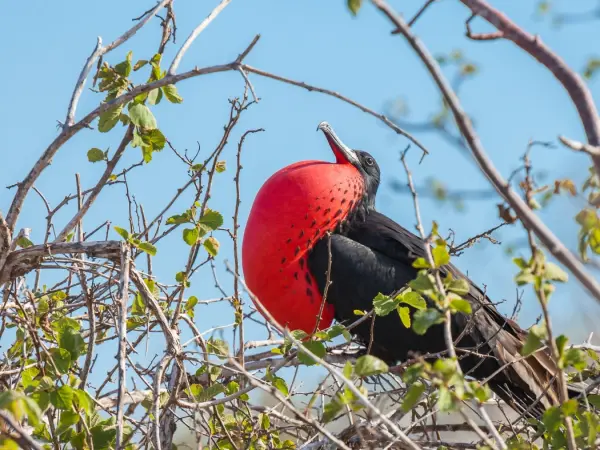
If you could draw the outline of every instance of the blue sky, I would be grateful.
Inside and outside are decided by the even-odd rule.
[[[245,62],[252,66],[339,92],[382,113],[389,102],[401,97],[410,107],[411,119],[428,119],[438,108],[438,94],[426,71],[400,36],[390,36],[390,23],[368,3],[354,19],[346,9],[344,0],[264,1],[254,2],[235,0],[192,45],[178,70],[231,62],[259,32],[262,38]],[[57,133],[57,120],[63,121],[72,90],[83,64],[100,34],[106,44],[121,34],[153,2],[127,2],[108,0],[98,3],[69,0],[51,3],[39,1],[6,4],[4,25],[0,30],[5,71],[0,72],[0,85],[4,86],[0,116],[3,138],[0,178],[3,187],[20,180]],[[411,198],[391,191],[390,181],[405,176],[397,157],[407,142],[377,120],[336,99],[251,75],[252,82],[261,101],[244,115],[224,154],[230,168],[218,177],[210,206],[221,211],[230,226],[234,197],[233,172],[236,143],[244,129],[262,127],[267,131],[249,137],[243,153],[241,229],[258,188],[272,173],[286,165],[302,159],[332,159],[323,135],[314,132],[318,123],[326,119],[350,146],[372,152],[383,169],[383,184],[378,200],[379,209],[411,230],[415,222]],[[464,21],[470,14],[458,1],[442,0],[417,23],[415,30],[434,54],[460,49],[481,68],[477,77],[465,84],[460,94],[464,106],[474,119],[487,153],[506,177],[516,168],[529,140],[555,141],[558,134],[584,140],[582,128],[566,93],[546,70],[509,42],[470,42],[464,39]],[[199,142],[204,156],[217,145],[228,114],[228,98],[243,93],[243,79],[235,72],[194,78],[177,85],[185,103],[178,105],[162,103],[154,111],[160,127],[176,148],[194,150]],[[50,167],[36,184],[54,206],[74,188],[74,172],[80,172],[85,187],[92,186],[104,167],[87,162],[86,151],[92,147],[115,149],[123,132],[118,127],[107,135],[85,129],[60,150]],[[539,33],[546,43],[578,71],[597,50],[592,43],[600,41],[600,27],[595,22],[558,29],[534,17],[535,1],[496,1],[492,3],[532,33]],[[417,185],[433,175],[453,189],[489,189],[488,183],[470,160],[435,134],[415,134],[432,152],[420,166],[416,149],[409,160]],[[514,266],[501,247],[484,243],[466,252],[456,263],[477,282],[485,285],[492,300],[508,300],[499,310],[510,314],[516,295]],[[185,167],[167,149],[129,177],[135,197],[152,217],[186,180]],[[581,289],[571,283],[558,289],[549,305],[556,328],[580,340],[597,327],[600,309]],[[435,218],[443,230],[454,229],[460,242],[497,224],[496,199],[469,203],[464,213],[423,198],[421,203],[426,226]],[[572,178],[581,183],[587,173],[587,160],[560,147],[533,151],[534,169],[551,173],[551,178]],[[107,188],[84,221],[88,231],[109,218],[116,226],[127,224],[123,188]],[[575,214],[582,202],[558,199],[542,216],[571,248],[576,248]],[[185,247],[178,234],[164,241],[155,260],[156,273],[164,282],[174,282],[173,275],[185,266]],[[134,51],[134,60],[150,58],[159,44],[159,21],[154,20],[129,42],[107,57],[112,64],[121,61],[128,50]],[[176,1],[179,45],[217,2]],[[45,213],[39,198],[30,194],[18,226],[32,228],[35,243],[43,239]],[[230,309],[199,310],[196,317],[201,330],[229,322]],[[216,295],[209,270],[195,277],[190,294],[206,299]],[[540,312],[535,300],[527,288],[521,318],[522,325],[529,326]],[[231,246],[222,235],[222,249],[217,265],[222,282],[229,287],[231,279],[224,270],[223,259],[231,259]],[[80,118],[101,101],[101,96],[85,90],[76,116]],[[497,236],[505,243],[524,237],[516,227],[504,228]],[[392,1],[409,18],[423,1]],[[6,213],[14,191],[0,190],[0,209]],[[125,161],[131,163],[140,159],[138,149],[128,149]],[[72,206],[56,219],[63,225],[73,211]],[[592,0],[576,2],[581,11],[596,4]],[[172,212],[181,212],[190,197],[178,202]],[[598,99],[600,83],[591,81],[592,92]],[[176,47],[169,46],[164,60],[173,58]],[[475,29],[490,30],[483,22],[477,21]],[[565,9],[570,2],[562,1],[556,5]]]

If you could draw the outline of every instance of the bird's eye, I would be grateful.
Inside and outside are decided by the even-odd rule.
[[[370,157],[367,157],[365,160],[366,164],[369,166],[373,166],[374,164],[374,159]]]

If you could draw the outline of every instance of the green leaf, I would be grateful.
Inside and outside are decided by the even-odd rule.
[[[272,382],[273,386],[280,391],[283,395],[288,396],[289,396],[289,390],[287,385],[284,379],[279,377],[274,377],[274,378]]]
[[[163,96],[163,94],[161,88],[157,88],[152,90],[148,93],[148,102],[152,105],[157,105],[161,100]]]
[[[542,417],[542,421],[546,428],[546,429],[550,434],[557,430],[562,422],[562,417],[561,410],[557,407],[549,407],[544,413]]]
[[[59,333],[59,344],[61,348],[66,350],[70,353],[71,361],[76,361],[77,359],[85,348],[85,343],[82,336],[80,332],[67,327],[66,329]]]
[[[120,75],[125,76],[123,77],[128,77],[130,73],[132,68],[131,64],[132,58],[132,51],[130,51],[126,56],[126,60],[114,66],[114,70]]]
[[[471,314],[472,312],[472,308],[470,303],[466,300],[459,298],[455,298],[457,299],[453,299],[450,303],[450,306],[453,312],[461,312],[465,314]]]
[[[596,408],[600,409],[600,394],[588,394],[587,398],[589,403]]]
[[[457,402],[453,398],[452,394],[448,388],[441,386],[438,392],[438,397],[437,406],[441,412],[450,412],[455,410],[457,406]]]
[[[116,427],[109,427],[105,424],[94,426],[94,427],[89,430],[92,436],[92,441],[94,450],[107,450],[112,447],[111,444],[115,441],[116,437]]]
[[[464,279],[453,279],[450,283],[448,287],[448,290],[462,296],[468,294],[470,287],[468,281]]]
[[[527,356],[533,353],[542,347],[542,340],[546,338],[546,327],[539,325],[533,325],[530,329],[525,343],[522,348],[520,353],[524,356]]]
[[[95,409],[95,405],[91,397],[88,393],[83,390],[79,389],[74,389],[75,397],[75,402],[79,408],[83,410],[88,417],[91,416]]]
[[[343,405],[336,397],[324,406],[322,421],[325,423],[327,423],[334,419],[341,411],[343,409]]]
[[[105,154],[101,149],[97,148],[91,148],[87,153],[88,161],[92,162],[93,163],[105,160],[106,158]]]
[[[398,304],[398,301],[386,295],[378,293],[376,297],[374,298],[373,303],[374,308],[376,315],[383,316],[387,315],[394,310],[395,310]]]
[[[129,240],[130,236],[129,232],[121,227],[115,226],[113,228],[123,239],[128,240]]]
[[[184,242],[191,246],[195,245],[198,241],[199,235],[198,229],[196,228],[186,228],[185,230],[184,228],[182,235]]]
[[[223,225],[223,216],[217,211],[212,210],[207,207],[205,211],[199,222],[204,225],[205,225],[212,230],[216,230]]]
[[[445,317],[439,310],[432,308],[429,309],[416,311],[413,317],[413,323],[412,327],[414,332],[420,335],[424,335],[431,326],[444,322]]]
[[[415,268],[422,269],[427,269],[431,267],[429,263],[425,258],[421,257],[418,257],[420,258],[416,258],[411,265]]]
[[[402,323],[405,327],[410,329],[411,325],[410,309],[408,307],[404,307],[398,306],[397,311],[402,322]]]
[[[191,221],[191,217],[189,214],[185,213],[180,215],[175,215],[168,218],[166,222],[168,224],[177,224],[190,223]]]
[[[60,419],[57,430],[57,434],[60,435],[66,431],[79,422],[80,418],[79,414],[73,411],[66,410],[61,412]]]
[[[422,293],[426,295],[430,294],[434,291],[434,287],[431,276],[424,271],[421,271],[417,276],[417,278],[409,282],[409,286],[414,290]]]
[[[545,267],[544,278],[549,280],[561,282],[568,282],[568,274],[564,271],[557,265],[551,262],[546,262]]]
[[[225,172],[226,168],[226,162],[224,161],[218,161],[216,164],[215,168],[217,173],[221,173]]]
[[[146,60],[138,60],[134,66],[133,65],[133,70],[136,71],[145,66],[149,62]]]
[[[434,261],[435,267],[440,267],[449,263],[450,259],[450,256],[447,249],[446,245],[438,245],[432,250],[432,254]]]
[[[582,350],[575,348],[570,348],[565,352],[564,357],[561,361],[560,368],[569,367],[574,367],[577,371],[581,371],[585,369],[587,365],[586,361],[585,354]]]
[[[218,395],[225,392],[225,387],[221,384],[214,384],[209,386],[208,386],[202,391],[197,400],[200,402],[203,402],[211,400]]]
[[[354,369],[357,376],[362,377],[370,376],[388,372],[389,368],[387,364],[380,359],[371,355],[364,355],[357,359]]]
[[[351,13],[355,16],[356,16],[362,4],[362,0],[347,0],[347,6]]]
[[[155,256],[157,253],[157,249],[154,245],[149,242],[142,242],[137,245],[139,249],[147,253],[152,256]]]
[[[316,356],[320,358],[324,357],[326,353],[326,348],[322,342],[314,341],[304,342],[303,345],[307,350],[311,352]],[[313,365],[318,362],[315,360],[301,349],[299,349],[298,358],[301,363],[309,366]]]
[[[51,356],[57,369],[63,374],[67,373],[71,365],[71,353],[67,349],[54,347],[54,348],[49,349],[50,356]]]
[[[407,291],[395,298],[400,301],[400,303],[406,304],[418,310],[423,310],[427,308],[426,300],[418,293],[413,291]]]
[[[52,405],[58,409],[63,410],[71,410],[73,406],[73,402],[74,394],[73,388],[68,385],[64,385],[59,388],[50,394],[50,401]]]
[[[167,85],[163,87],[162,88],[163,91],[166,98],[172,103],[180,103],[184,100],[183,99],[178,93],[176,86],[171,84],[172,85]]]
[[[119,105],[121,106],[111,108],[106,111],[99,116],[98,131],[103,132],[108,132],[118,123],[121,113],[123,109],[123,105]]]
[[[139,127],[143,129],[151,130],[156,128],[157,126],[156,120],[148,107],[142,104],[129,104],[129,115],[132,123]]]
[[[361,310],[355,309],[354,311],[353,309],[353,314],[357,316],[363,316],[367,314],[365,312]]]
[[[213,237],[209,237],[203,242],[204,247],[209,254],[213,257],[215,257],[218,253],[219,247],[220,245],[217,239]]]
[[[186,302],[184,308],[187,314],[193,319],[194,317],[194,309],[198,302],[198,298],[195,296],[190,296]]]
[[[411,384],[404,398],[402,405],[402,409],[406,412],[412,409],[421,397],[426,388],[424,384],[420,382],[415,383]]]
[[[530,269],[525,269],[517,274],[515,277],[515,282],[520,286],[533,283],[535,282],[535,276],[530,271]]]
[[[144,144],[151,146],[153,151],[159,151],[164,149],[166,142],[166,138],[162,132],[157,128],[156,129],[148,130],[144,131],[140,136]]]
[[[226,359],[229,354],[229,347],[227,342],[223,340],[214,338],[210,338],[207,342],[207,348],[210,353],[214,353],[221,359]]]

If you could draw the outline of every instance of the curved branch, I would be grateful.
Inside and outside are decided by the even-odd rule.
[[[542,243],[558,261],[564,265],[593,296],[600,303],[600,284],[589,274],[584,266],[576,256],[570,251],[534,213],[520,196],[513,190],[488,157],[473,127],[470,119],[463,109],[458,98],[443,74],[435,59],[421,42],[412,32],[403,18],[399,15],[383,0],[371,0],[374,5],[385,14],[407,41],[425,65],[451,109],[460,132],[464,136],[471,151],[481,170],[499,194],[511,205],[526,228],[532,230]]]
[[[553,74],[566,90],[574,104],[578,112],[586,133],[589,144],[593,146],[600,146],[600,121],[597,109],[590,91],[581,77],[567,65],[563,59],[542,42],[538,36],[531,35],[516,24],[500,11],[490,6],[485,0],[460,0],[463,4],[471,10],[473,14],[481,17],[496,28],[501,33],[503,38],[510,40],[541,63]],[[597,173],[600,173],[600,156],[594,155],[592,159]]]

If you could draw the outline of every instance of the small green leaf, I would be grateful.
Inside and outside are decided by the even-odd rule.
[[[406,412],[412,409],[421,397],[426,388],[424,384],[420,382],[415,383],[411,384],[404,398],[402,405],[402,409]]]
[[[367,314],[365,312],[361,310],[355,309],[354,311],[353,309],[353,314],[357,316],[363,316]]]
[[[427,304],[425,300],[419,293],[412,291],[408,291],[396,297],[401,303],[409,305],[418,310],[423,310],[427,308]]]
[[[67,411],[69,410],[61,412],[60,419],[57,430],[57,434],[60,435],[62,434],[74,425],[78,423],[80,418],[79,414],[73,411]]]
[[[588,394],[588,396],[587,398],[589,403],[596,408],[600,409],[600,394]]]
[[[88,417],[94,412],[95,406],[94,402],[89,394],[83,390],[79,389],[74,389],[75,397],[75,401],[78,407],[83,410]]]
[[[183,99],[178,93],[177,89],[175,85],[167,85],[163,87],[162,88],[162,89],[166,98],[172,103],[180,103],[184,100]]]
[[[139,249],[147,253],[152,256],[155,256],[157,253],[157,249],[154,245],[149,242],[142,242],[137,245]]]
[[[324,406],[322,421],[325,423],[327,423],[334,419],[340,412],[343,408],[343,404],[336,398],[334,398],[328,403]]]
[[[92,162],[93,163],[105,160],[106,158],[105,154],[101,149],[97,148],[91,148],[87,153],[88,161]]]
[[[410,281],[409,285],[413,290],[417,291],[426,295],[430,294],[434,289],[434,287],[431,276],[424,271],[418,272],[418,274],[416,279]]]
[[[562,421],[562,417],[561,410],[557,407],[549,407],[544,413],[542,417],[542,421],[545,426],[547,431],[551,433],[555,432],[559,428]]]
[[[410,309],[407,307],[398,306],[397,311],[401,320],[403,325],[407,328],[411,328],[411,324]]]
[[[274,377],[273,381],[272,382],[274,387],[280,391],[281,393],[287,397],[289,394],[289,390],[287,385],[284,379],[279,377]]]
[[[557,265],[551,262],[546,262],[545,267],[544,278],[549,280],[561,282],[568,282],[568,274],[564,271]]]
[[[50,394],[50,401],[55,408],[62,410],[71,410],[73,405],[74,392],[72,388],[68,385],[63,385],[55,391]]]
[[[587,365],[586,361],[585,354],[582,350],[575,348],[571,348],[566,350],[564,357],[560,362],[559,367],[562,368],[568,367],[572,367],[578,371],[581,371],[585,369]]]
[[[114,229],[123,239],[128,240],[129,240],[130,236],[129,232],[126,230],[120,227],[116,226],[113,226]]]
[[[326,353],[326,348],[322,342],[314,341],[304,342],[303,345],[306,349],[311,352],[316,356],[320,358],[324,357]],[[301,349],[300,349],[298,354],[298,358],[301,363],[309,366],[313,365],[318,362],[315,360]]]
[[[460,298],[456,298],[450,302],[450,308],[451,308],[453,312],[461,312],[465,314],[471,314],[472,312],[472,308],[470,303],[466,300]]]
[[[357,359],[354,369],[357,376],[362,377],[370,376],[388,372],[389,368],[385,362],[378,358],[371,355],[364,355]]]
[[[533,325],[530,329],[525,343],[521,349],[521,353],[523,356],[527,356],[533,353],[542,347],[542,342],[547,336],[545,327],[541,325]]]
[[[220,244],[219,243],[217,239],[213,237],[209,237],[203,242],[204,247],[209,254],[213,257],[215,257],[218,253]]]
[[[414,332],[420,335],[424,335],[431,326],[444,322],[445,317],[440,311],[436,309],[431,308],[429,309],[416,311],[413,317],[413,323],[412,327]]]
[[[225,387],[221,384],[212,384],[214,385],[207,386],[200,394],[197,400],[200,402],[203,402],[211,400],[218,395],[225,392]]]
[[[148,101],[151,105],[155,105],[159,104],[162,98],[163,94],[161,88],[157,88],[152,90],[148,93]]]
[[[184,229],[182,234],[184,242],[191,246],[195,245],[198,241],[199,236],[198,229],[196,228],[188,228]]]
[[[422,269],[426,269],[431,267],[429,263],[426,259],[422,257],[417,257],[412,264],[413,267],[415,268]]]
[[[156,120],[148,107],[140,103],[136,104],[129,104],[129,115],[132,123],[139,127],[143,129],[151,130],[156,128],[157,126]]]
[[[448,388],[442,386],[438,392],[438,397],[437,406],[441,412],[449,412],[455,410],[457,406],[457,402],[455,402],[451,392]]]
[[[198,302],[198,298],[196,296],[192,296],[190,297],[189,297],[185,304],[184,308],[187,314],[193,319],[194,317],[194,309]]]
[[[63,348],[58,348],[54,347],[54,348],[49,349],[50,356],[51,356],[57,369],[63,374],[67,373],[71,365],[71,353],[67,350]]]
[[[217,211],[212,210],[207,207],[203,215],[199,220],[200,223],[207,226],[211,230],[216,230],[223,225],[223,216]]]
[[[214,353],[216,355],[221,359],[227,358],[229,354],[229,347],[226,341],[219,339],[214,338],[210,338],[207,342],[207,348],[210,353]]]
[[[70,353],[71,361],[76,361],[77,359],[85,348],[85,343],[82,336],[80,332],[71,328],[67,328],[59,333],[59,344],[61,348],[66,350]]]
[[[175,215],[168,218],[166,222],[168,224],[177,224],[190,223],[191,219],[190,215],[186,214],[183,214],[179,215]]]
[[[450,256],[447,249],[446,245],[438,245],[432,250],[432,254],[434,261],[435,267],[440,267],[449,263],[450,259]]]
[[[103,132],[108,132],[118,123],[121,113],[123,109],[123,105],[114,108],[110,108],[99,116],[98,131]]]
[[[387,315],[396,308],[399,302],[389,296],[378,293],[376,297],[374,298],[373,303],[374,309],[376,314],[380,316],[385,316]]]
[[[145,66],[149,62],[146,60],[138,60],[133,67],[133,70],[136,71]]]
[[[226,162],[224,161],[218,161],[216,164],[215,169],[217,173],[223,173],[226,169]]]
[[[362,0],[347,0],[347,6],[350,11],[352,15],[356,16],[361,7],[362,3]]]
[[[468,294],[470,287],[468,281],[464,279],[453,279],[450,283],[448,287],[448,290],[462,296]]]

